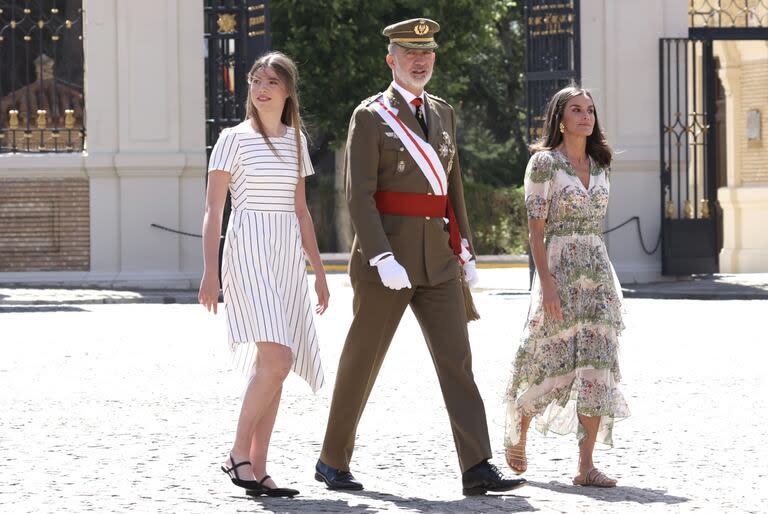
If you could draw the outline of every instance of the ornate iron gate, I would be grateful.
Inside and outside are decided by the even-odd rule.
[[[572,82],[580,82],[579,0],[526,0],[524,4],[527,46],[525,72],[526,76],[527,134],[529,143],[540,136],[543,120],[544,109],[549,98],[558,90]]]
[[[555,92],[571,83],[580,81],[580,59],[579,0],[524,0],[524,21],[526,29],[525,95],[526,101],[526,137],[529,143],[541,136],[546,103]],[[529,249],[529,283],[532,284],[535,268],[531,253]]]
[[[716,218],[714,214],[717,191],[715,168],[716,164],[715,125],[714,121],[716,89],[712,40],[661,39],[659,47],[660,77],[659,89],[661,126],[660,135],[662,242],[662,273],[666,275],[718,272],[718,254]]]
[[[205,68],[206,98],[206,143],[209,154],[222,128],[237,124],[244,119],[247,90],[246,74],[252,63],[270,47],[269,20],[269,0],[205,0],[205,39],[206,61]]]
[[[205,0],[204,13],[206,112],[206,149],[208,157],[222,129],[240,123],[244,118],[248,87],[246,75],[253,62],[270,48],[269,13],[269,0]],[[219,253],[220,261],[223,248],[223,239],[231,210],[230,198],[228,194],[222,225],[222,236]]]
[[[84,60],[83,47],[83,18],[82,0],[0,0],[0,153],[18,152],[27,153],[82,152],[85,148],[83,81]]]
[[[717,196],[718,179],[717,172],[718,160],[723,158],[724,145],[718,150],[716,111],[719,87],[713,45],[716,40],[768,40],[768,0],[692,0],[689,4],[689,39],[661,39],[659,43],[660,153],[662,236],[662,273],[666,275],[718,272],[720,218]]]

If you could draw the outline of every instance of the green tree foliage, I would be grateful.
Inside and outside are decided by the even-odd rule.
[[[333,166],[332,151],[344,143],[351,113],[362,100],[386,88],[391,80],[391,73],[385,62],[387,39],[380,33],[386,25],[409,18],[428,17],[441,23],[435,72],[427,90],[446,99],[456,108],[459,119],[458,145],[465,182],[491,185],[495,188],[510,187],[507,196],[514,194],[511,187],[521,183],[527,155],[523,138],[522,95],[522,74],[524,54],[521,7],[512,0],[432,0],[428,2],[412,0],[273,0],[270,5],[273,48],[283,51],[296,60],[301,74],[300,92],[303,112],[310,127],[316,149],[312,157],[319,172],[331,171]],[[499,231],[498,217],[486,212],[492,202],[477,200],[468,206],[475,230],[488,235]],[[333,173],[321,173],[310,187],[319,192],[333,190]],[[508,241],[495,251],[508,251],[521,245]]]
[[[391,73],[385,62],[387,39],[380,34],[385,25],[408,18],[429,17],[441,23],[436,68],[429,90],[451,102],[460,115],[460,152],[467,176],[478,181],[498,185],[519,183],[521,179],[521,161],[525,152],[522,136],[520,110],[523,49],[520,6],[510,0],[436,0],[428,2],[405,0],[386,2],[379,0],[273,0],[271,7],[273,46],[292,56],[298,63],[302,78],[301,89],[303,109],[320,142],[335,148],[344,142],[351,112],[359,102],[386,87],[391,80]]]

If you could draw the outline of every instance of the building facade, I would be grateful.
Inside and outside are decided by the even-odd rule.
[[[235,106],[241,104],[243,91],[234,89],[232,78],[243,74],[236,47],[223,45],[219,60],[232,63],[222,76],[207,54],[206,32],[228,33],[236,22],[231,16],[211,11],[208,0],[87,0],[67,1],[71,9],[54,14],[0,9],[0,65],[16,70],[0,78],[0,263],[0,283],[45,283],[136,287],[197,287],[202,265],[201,239],[160,228],[193,234],[200,233],[205,185],[206,137],[238,119]],[[538,77],[576,78],[593,92],[601,122],[616,153],[608,218],[606,242],[622,282],[648,282],[672,275],[768,271],[768,154],[768,0],[526,0],[528,30],[546,46],[564,34],[570,48],[565,71],[558,69],[556,60],[541,60],[533,47],[529,48],[529,68]],[[22,105],[52,88],[68,105]],[[14,48],[38,47],[37,56],[23,67],[9,44],[15,36]],[[206,103],[213,96],[223,112],[206,117]],[[82,63],[63,73],[60,62],[75,62],[79,50]],[[258,35],[256,16],[248,20],[249,34]],[[79,48],[72,34],[83,35]]]
[[[0,282],[155,287],[196,287],[202,264],[200,240],[153,227],[154,224],[200,234],[205,184],[205,116],[203,22],[203,1],[155,0],[85,0],[82,6],[85,116],[71,115],[76,121],[84,119],[85,151],[0,153],[0,217],[7,228],[0,245]],[[7,34],[24,28],[24,17],[40,16],[41,34],[34,33],[34,18],[27,37],[49,39],[59,32],[41,29],[51,13],[25,11],[6,17],[5,38],[0,44],[3,59],[10,59]],[[25,130],[34,138],[39,125],[28,125],[21,119],[19,142]],[[67,19],[63,30],[73,25],[72,17]],[[10,144],[7,130],[3,143]]]
[[[768,272],[768,232],[763,227],[768,220],[768,115],[768,2],[761,0],[647,0],[641,3],[630,0],[580,0],[581,82],[593,91],[603,125],[616,152],[607,228],[614,227],[637,215],[641,234],[631,223],[605,236],[616,270],[623,282],[656,280],[666,275],[718,272],[723,273]],[[660,238],[662,243],[656,252],[649,254]]]

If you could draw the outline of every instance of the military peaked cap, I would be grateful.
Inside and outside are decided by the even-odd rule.
[[[432,20],[424,18],[418,18],[400,22],[388,26],[382,31],[383,35],[389,38],[391,43],[394,43],[402,47],[413,49],[433,50],[438,47],[433,35],[440,30],[440,25],[436,22]]]

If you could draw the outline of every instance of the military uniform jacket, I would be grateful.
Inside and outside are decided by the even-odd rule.
[[[449,244],[449,233],[445,219],[379,214],[373,195],[378,191],[384,191],[434,194],[421,170],[389,126],[371,106],[372,102],[384,94],[403,123],[415,133],[423,137],[423,132],[410,108],[397,90],[390,86],[388,90],[365,101],[356,108],[350,122],[344,162],[346,182],[346,196],[355,233],[349,271],[352,280],[381,282],[377,270],[369,264],[369,259],[386,252],[392,252],[399,263],[404,267],[413,286],[435,285],[457,277],[459,273],[459,263]],[[446,171],[448,182],[448,195],[453,206],[462,237],[470,241],[470,250],[473,254],[470,230],[466,210],[456,145],[456,118],[453,108],[440,98],[425,93],[426,116],[428,133],[427,142],[434,147]]]

